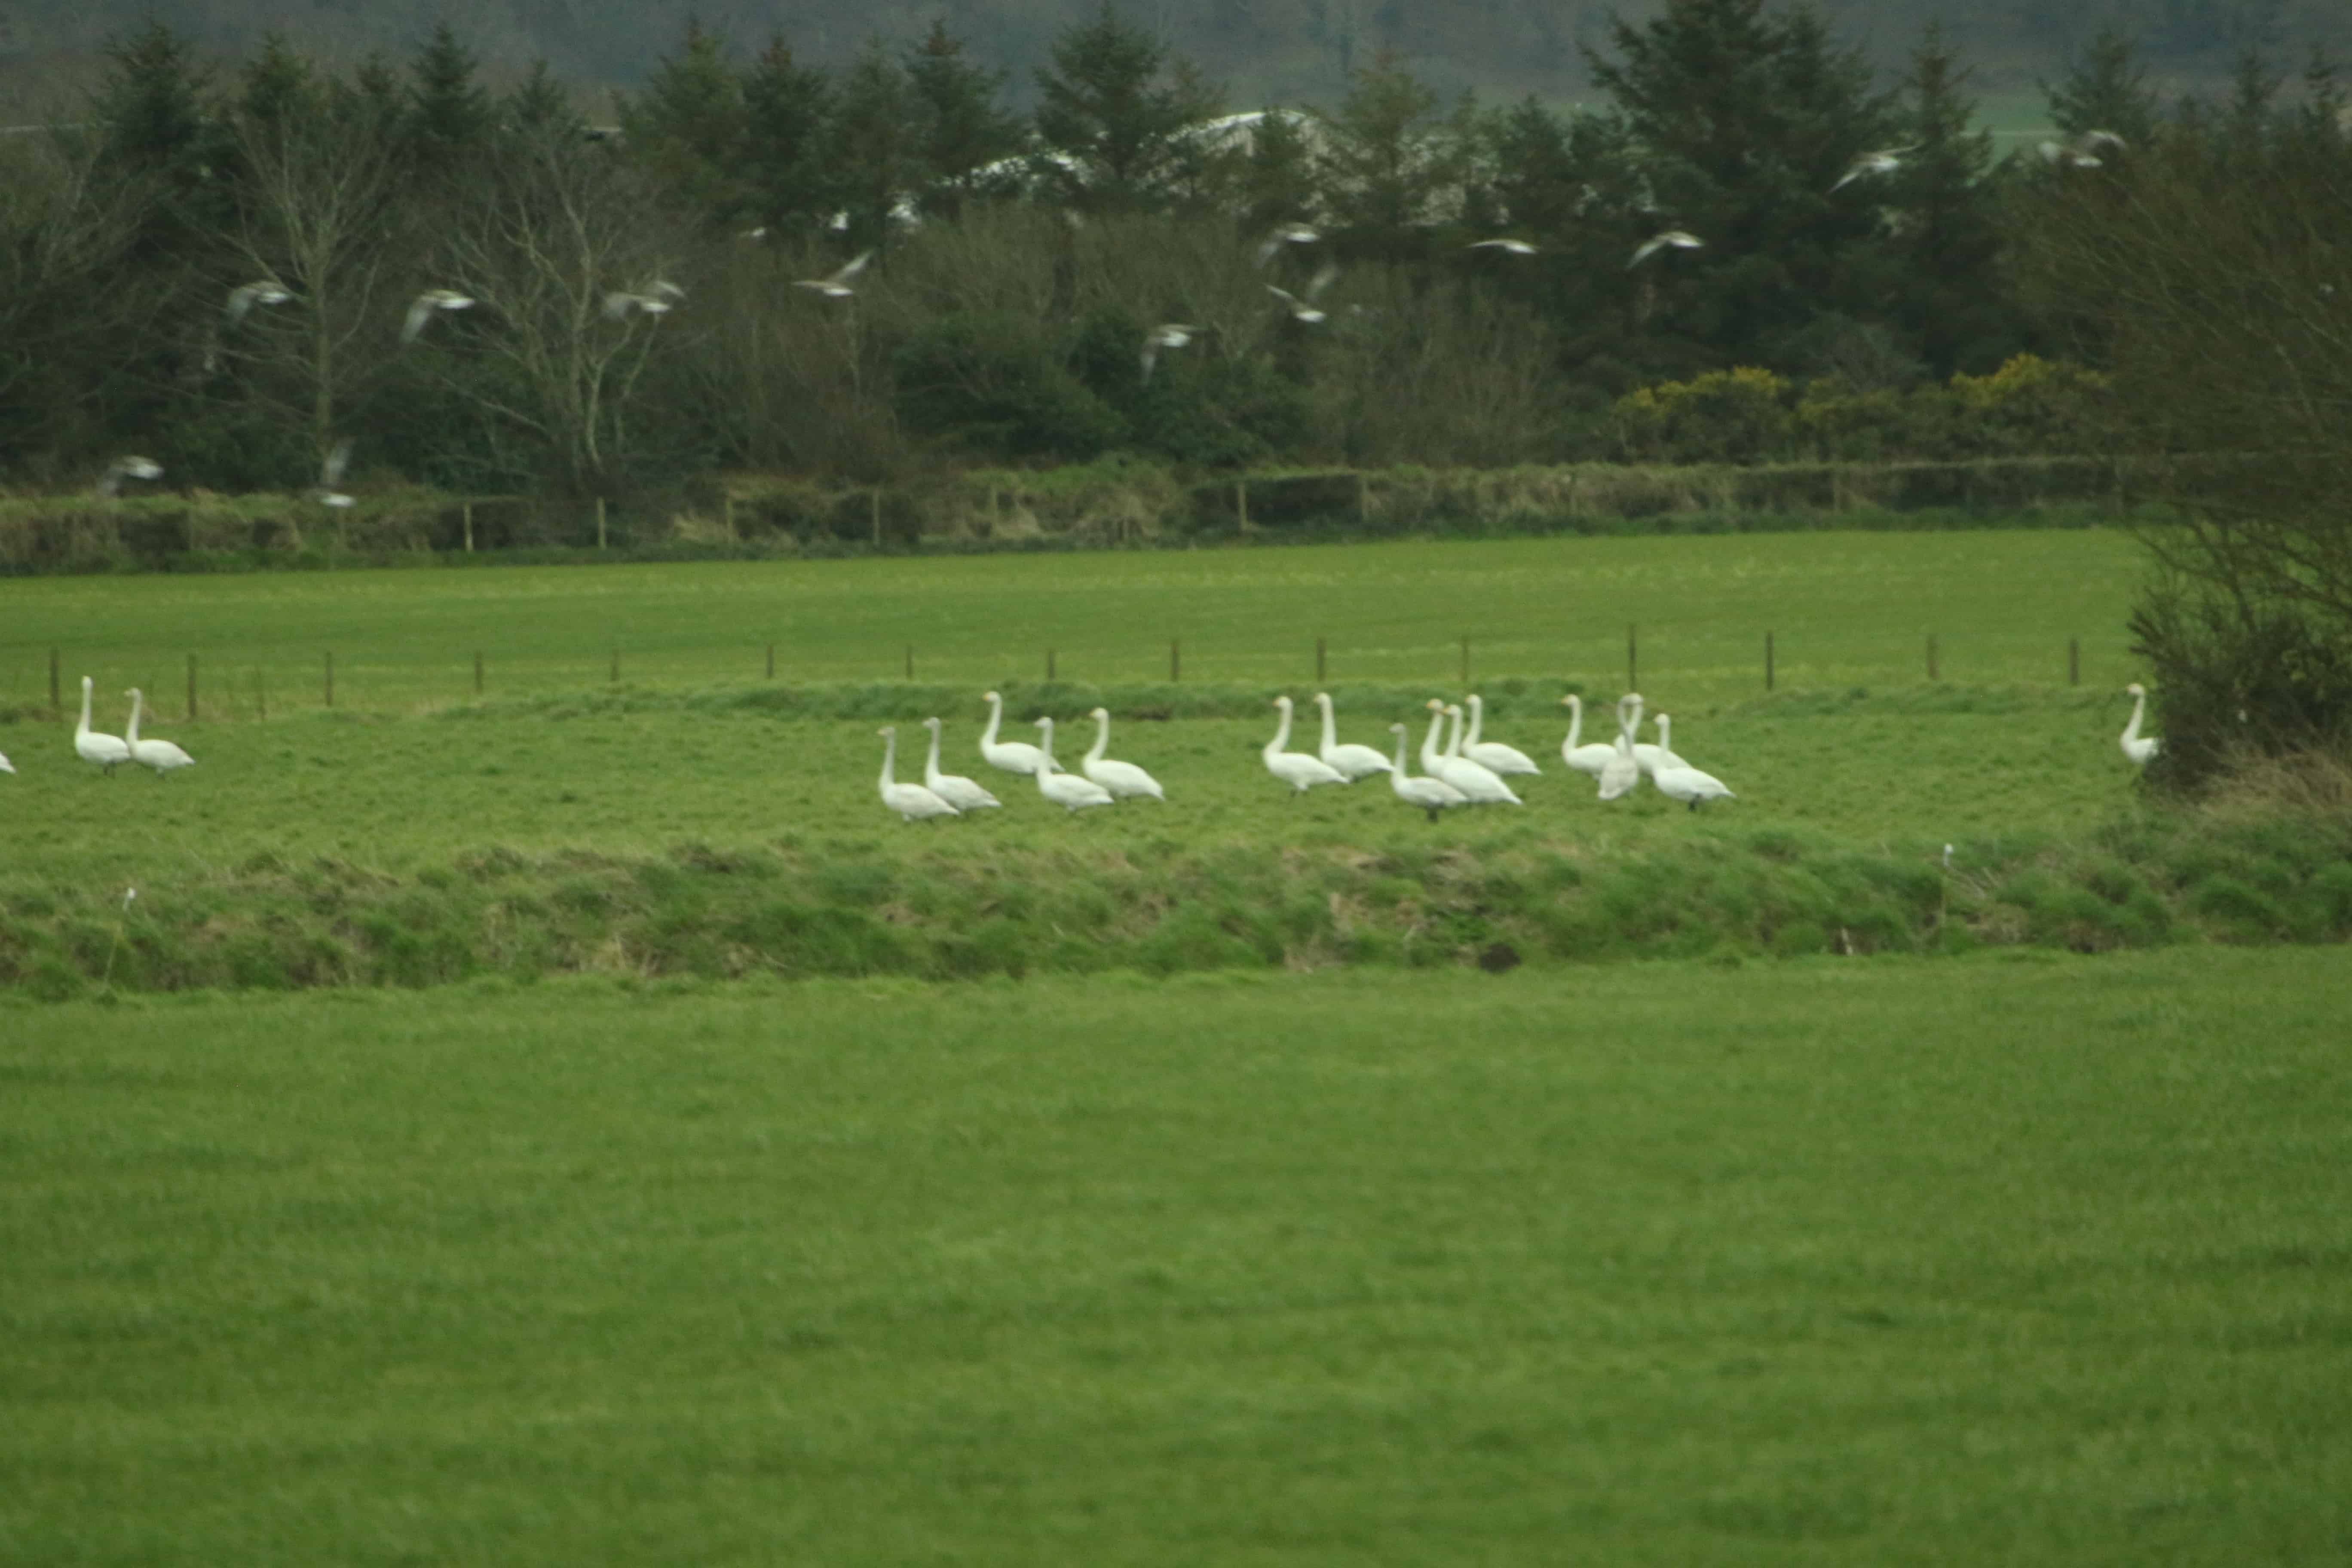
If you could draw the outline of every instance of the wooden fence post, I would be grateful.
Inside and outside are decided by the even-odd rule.
[[[596,527],[597,547],[600,552],[607,549],[607,518],[605,499],[599,495],[594,501],[594,512]]]
[[[461,504],[461,520],[464,552],[470,555],[476,551],[473,521],[473,503],[469,500]]]
[[[872,539],[872,543],[877,550],[883,543],[882,492],[878,486],[869,491],[869,507]]]
[[[1046,650],[1045,666],[1045,680],[1050,684],[1056,680],[1056,651],[1050,647]]]
[[[1327,660],[1327,647],[1326,640],[1322,636],[1316,638],[1316,681],[1319,687],[1326,682]]]
[[[483,693],[485,686],[484,655],[477,649],[473,658],[474,689],[478,696]]]
[[[1460,684],[1465,690],[1470,683],[1470,640],[1466,636],[1460,637]]]
[[[1764,685],[1768,693],[1773,690],[1775,682],[1775,651],[1773,632],[1768,630],[1765,637],[1764,659]]]
[[[2080,679],[2079,638],[2070,638],[2068,645],[2068,682],[2070,686],[2079,686]]]
[[[324,654],[324,672],[323,682],[324,706],[331,709],[334,706],[334,669],[333,656],[331,650]]]
[[[193,723],[198,721],[199,714],[198,693],[198,657],[190,653],[186,658],[186,707],[187,721]]]
[[[268,719],[266,677],[259,667],[256,667],[254,673],[257,710],[257,719]]]
[[[1938,679],[1938,650],[1937,635],[1930,633],[1927,639],[1927,678],[1932,682]]]
[[[1626,644],[1628,669],[1627,690],[1638,692],[1639,685],[1637,675],[1637,626],[1629,622]]]
[[[1235,483],[1235,498],[1238,523],[1241,531],[1246,532],[1250,527],[1247,500],[1247,483],[1245,479],[1236,479]]]
[[[1179,682],[1181,679],[1181,653],[1180,639],[1171,639],[1170,645],[1170,680],[1171,684]]]
[[[765,678],[770,680],[774,679],[775,668],[775,651],[773,642],[765,645]]]
[[[49,651],[48,668],[48,679],[49,700],[53,719],[61,718],[62,712],[60,689],[60,652],[53,646]]]

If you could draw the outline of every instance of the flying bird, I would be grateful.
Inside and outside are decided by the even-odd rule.
[[[1537,247],[1527,241],[1507,237],[1496,237],[1471,243],[1466,248],[1473,250],[1485,249],[1497,249],[1514,256],[1530,256],[1537,253]]]
[[[1163,349],[1180,349],[1187,346],[1202,329],[1196,326],[1173,322],[1158,325],[1147,334],[1141,354],[1141,377],[1148,382],[1152,374],[1160,351]]]
[[[478,301],[456,289],[436,289],[420,293],[409,305],[401,336],[401,342],[404,346],[414,342],[436,312],[461,310],[471,308]]]
[[[860,254],[835,272],[821,279],[795,280],[793,286],[814,290],[830,298],[849,298],[855,294],[850,281],[862,271],[873,253],[869,250]]]
[[[1856,157],[1841,178],[1829,188],[1832,194],[1857,179],[1890,174],[1901,167],[1904,156],[1916,150],[1916,143],[1902,147],[1880,150],[1863,153]]]
[[[1657,234],[1636,249],[1628,264],[1629,269],[1664,248],[1692,249],[1703,247],[1705,242],[1688,232],[1677,229],[1670,229]]]
[[[337,489],[347,467],[352,444],[348,437],[336,442],[322,459],[319,484],[310,493],[312,498],[327,507],[341,509],[353,506],[353,498]]]
[[[150,458],[142,456],[127,455],[116,458],[108,467],[99,483],[98,494],[110,498],[119,495],[125,479],[151,480],[162,477],[163,470],[161,465]]]
[[[2045,140],[2038,144],[2037,151],[2045,163],[2074,168],[2103,167],[2105,153],[2122,153],[2129,150],[2121,137],[2111,132],[2093,128],[2063,142]]]
[[[1321,237],[1317,230],[1303,223],[1292,222],[1276,226],[1261,243],[1256,253],[1256,263],[1261,267],[1267,265],[1285,244],[1311,244],[1318,242]]]
[[[289,301],[293,298],[292,293],[276,281],[265,279],[247,283],[232,289],[227,296],[225,313],[231,323],[239,322],[256,304],[272,306]]]
[[[657,318],[667,313],[672,308],[670,300],[656,294],[625,291],[612,291],[605,295],[602,311],[608,320],[624,321],[634,311],[649,317]]]
[[[1268,291],[1279,299],[1296,320],[1306,324],[1320,323],[1328,319],[1328,313],[1314,303],[1339,276],[1337,264],[1327,264],[1308,282],[1302,297],[1272,284],[1266,285]]]

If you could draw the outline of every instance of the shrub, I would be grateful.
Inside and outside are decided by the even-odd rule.
[[[1618,400],[1612,409],[1620,445],[1629,457],[1688,461],[1753,461],[1787,455],[1795,428],[1789,381],[1769,371],[1754,367],[1741,367],[1707,373],[1685,382],[1669,382],[1638,390]]]

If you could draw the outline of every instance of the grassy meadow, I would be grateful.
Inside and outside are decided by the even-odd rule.
[[[1998,531],[1509,540],[1225,550],[582,567],[490,567],[200,576],[143,575],[0,580],[0,710],[47,709],[48,651],[58,648],[68,704],[81,674],[94,677],[118,731],[122,689],[139,683],[170,717],[184,712],[187,658],[199,659],[201,714],[217,718],[320,706],[325,655],[334,654],[338,707],[386,711],[471,699],[478,651],[488,697],[548,696],[609,684],[617,647],[623,684],[670,689],[763,680],[772,643],[780,682],[856,683],[904,679],[909,647],[917,680],[976,688],[1043,679],[1049,648],[1061,680],[1117,686],[1166,680],[1171,640],[1181,641],[1183,681],[1253,685],[1312,681],[1316,638],[1327,640],[1328,680],[1460,684],[1461,638],[1469,637],[1474,681],[1514,676],[1570,679],[1612,695],[1622,688],[1627,624],[1639,626],[1639,678],[1645,692],[1668,704],[1724,703],[1761,693],[1764,634],[1773,632],[1780,689],[1841,689],[1925,680],[1925,637],[1937,635],[1941,678],[1971,684],[2063,683],[2068,638],[2080,638],[2084,685],[2116,688],[2135,676],[2122,624],[2139,560],[2128,539],[2107,529]],[[20,731],[0,724],[0,750],[25,749]]]
[[[2352,847],[2293,826],[2212,828],[2146,806],[2114,742],[2127,710],[2118,638],[2130,557],[2111,533],[2042,531],[1479,542],[971,559],[32,581],[2,584],[20,657],[71,626],[109,633],[66,663],[115,691],[184,644],[217,674],[274,626],[294,645],[338,642],[338,707],[292,698],[279,673],[267,721],[217,700],[201,722],[151,721],[198,756],[193,771],[104,778],[71,758],[65,727],[21,703],[0,734],[21,771],[0,783],[0,981],[55,1000],[89,990],[449,983],[485,973],[964,975],[1137,969],[1898,951],[2028,942],[2093,951],[2193,939],[2334,941],[2352,932]],[[1294,800],[1260,766],[1276,689],[1312,692],[1312,636],[1326,636],[1344,739],[1386,746],[1390,721],[1422,725],[1429,695],[1460,691],[1454,628],[1468,624],[1490,731],[1541,762],[1525,806],[1424,820],[1375,780]],[[1611,699],[1622,686],[1623,631],[1544,615],[1580,597],[1644,614],[1641,683],[1683,752],[1740,795],[1695,816],[1648,792],[1606,806],[1558,763],[1568,689]],[[1151,769],[1170,797],[1070,818],[976,755],[984,684],[1004,688],[1013,735],[1053,714],[1066,766],[1086,749],[1097,702],[1118,714],[1112,753]],[[989,782],[1005,808],[959,821],[902,826],[875,798],[884,721],[900,726],[899,778],[919,778],[926,713],[947,719],[946,766]],[[671,662],[627,652],[619,685],[522,648],[593,656],[597,627],[619,617]],[[458,627],[500,626],[485,695],[442,691]],[[1146,622],[1182,628],[1184,678],[1170,683],[1130,634]],[[1054,640],[1062,680],[1021,679],[1017,639]],[[761,624],[777,626],[779,680],[743,671]],[[874,679],[923,626],[917,680]],[[2084,685],[2063,683],[2065,626],[2082,627]],[[1775,629],[1780,689],[1748,668]],[[1937,631],[1942,679],[1926,679],[1923,626]]]
[[[2344,950],[2202,948],[2147,954],[1612,965],[1559,975],[1376,972],[978,983],[551,983],[1,1007],[0,1561],[32,1563],[2145,1563],[2332,1562],[2352,1538],[2347,1016],[2352,964]]]

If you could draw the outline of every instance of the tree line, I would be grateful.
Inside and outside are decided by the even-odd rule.
[[[154,20],[115,39],[86,125],[0,148],[0,459],[19,482],[82,484],[127,449],[154,457],[176,485],[331,489],[322,463],[348,449],[355,482],[625,496],[722,468],[785,468],[878,481],[941,463],[1081,461],[1127,452],[1199,468],[1272,462],[1492,464],[1595,457],[1774,456],[1726,442],[1725,427],[1841,432],[1842,452],[1939,451],[2010,387],[2064,405],[2020,425],[2015,443],[2081,447],[2112,428],[2086,412],[2116,342],[2037,240],[2105,209],[2153,147],[2334,126],[2342,103],[2326,61],[2287,83],[2251,51],[2226,100],[2163,100],[2123,34],[2105,33],[2074,55],[2049,95],[2058,142],[2003,156],[1974,121],[1967,71],[1938,28],[1924,30],[1897,80],[1881,81],[1816,10],[1748,0],[1670,0],[1644,22],[1615,21],[1586,55],[1602,101],[1589,110],[1445,99],[1390,55],[1364,59],[1332,108],[1235,114],[1202,70],[1107,5],[1051,38],[1028,108],[941,23],[909,46],[871,42],[844,68],[818,68],[780,37],[747,56],[692,22],[606,122],[592,123],[545,65],[499,91],[446,24],[411,58],[331,68],[273,37],[234,69],[207,68],[186,37]],[[472,304],[411,310],[432,289]]]

